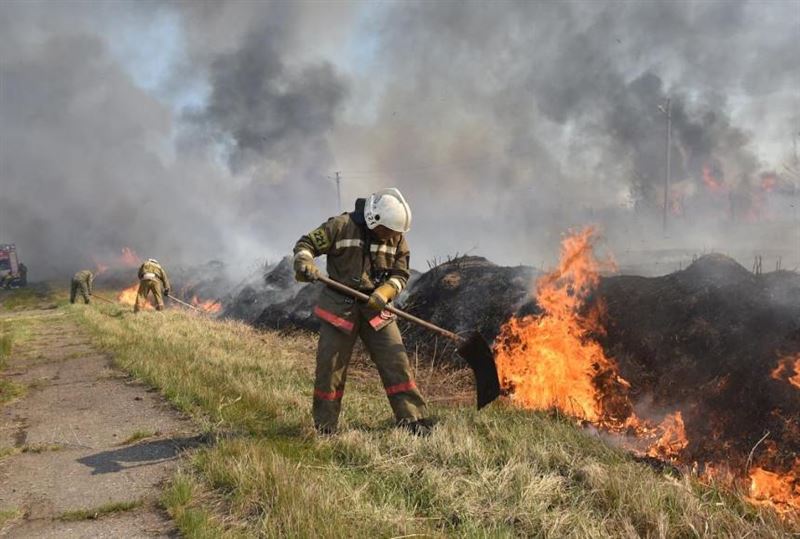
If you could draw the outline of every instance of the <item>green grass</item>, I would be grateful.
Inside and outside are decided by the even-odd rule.
[[[233,530],[225,530],[211,513],[206,500],[198,494],[201,489],[193,477],[179,471],[165,490],[161,498],[161,504],[174,520],[184,536],[190,539],[201,539],[223,537],[233,537],[237,535]]]
[[[132,500],[134,501],[112,502],[95,508],[75,510],[62,513],[57,519],[65,522],[89,520],[97,519],[109,515],[133,510],[143,505],[143,500]]]
[[[30,309],[35,308],[45,302],[49,302],[52,297],[52,292],[49,286],[37,283],[26,287],[13,290],[0,290],[0,313],[4,310],[15,311]]]
[[[2,531],[3,527],[8,524],[23,517],[24,513],[21,509],[17,508],[13,508],[9,509],[0,509],[0,531]]]
[[[623,537],[774,537],[791,533],[792,528],[770,511],[752,507],[733,493],[686,478],[679,479],[659,474],[562,419],[516,409],[498,403],[479,413],[471,408],[438,408],[442,422],[430,438],[420,439],[392,428],[388,404],[377,380],[366,377],[351,378],[344,401],[341,434],[330,438],[316,439],[311,426],[310,408],[315,340],[309,336],[290,336],[257,332],[243,324],[212,320],[177,311],[133,314],[120,307],[102,305],[91,309],[66,309],[89,328],[98,344],[113,354],[118,365],[156,388],[218,438],[216,443],[196,451],[161,499],[186,537],[254,536],[275,537],[388,537],[408,535],[486,537]]]

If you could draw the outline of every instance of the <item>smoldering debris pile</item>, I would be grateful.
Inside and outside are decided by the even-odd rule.
[[[790,471],[800,450],[800,384],[790,382],[800,350],[800,275],[792,272],[776,272],[755,276],[732,259],[719,255],[709,255],[699,259],[685,270],[655,278],[620,276],[602,279],[596,295],[605,302],[604,334],[598,337],[607,355],[618,363],[621,376],[631,383],[631,397],[638,406],[658,410],[681,410],[689,443],[680,455],[683,462],[725,462],[742,470],[754,445],[767,433],[766,437],[752,457],[751,465],[768,464],[771,470]]]
[[[295,307],[291,300],[304,290],[305,286],[295,281],[291,257],[285,257],[275,265],[267,265],[258,275],[254,275],[241,284],[224,302],[225,306],[223,316],[233,318],[257,325],[263,313],[273,305],[282,305],[280,313]],[[303,326],[298,322],[298,327]]]
[[[481,257],[465,256],[456,258],[435,267],[423,274],[413,272],[408,286],[398,301],[398,306],[438,325],[456,332],[477,328],[489,338],[493,338],[501,324],[524,302],[529,287],[536,274],[535,270],[526,266],[514,267],[498,266]],[[263,293],[257,297],[269,303],[253,323],[258,327],[276,329],[297,328],[315,330],[320,326],[312,311],[322,285],[296,286],[288,287],[285,283],[294,280],[289,258],[287,264],[274,270],[267,278],[279,271],[274,281],[281,283],[279,296],[268,297]],[[407,345],[426,355],[441,350],[450,343],[440,341],[428,331],[401,321]]]
[[[464,256],[449,261],[433,268],[422,275],[410,288],[402,307],[417,316],[451,331],[458,333],[476,329],[490,341],[496,336],[502,323],[521,308],[528,300],[530,287],[539,272],[528,266],[506,267],[496,265],[481,256]],[[423,356],[429,356],[443,349],[452,350],[452,343],[441,339],[429,331],[412,324],[401,322],[406,344]]]

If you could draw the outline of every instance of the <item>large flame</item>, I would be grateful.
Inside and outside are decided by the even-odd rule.
[[[612,431],[632,434],[637,438],[629,447],[639,453],[668,460],[674,460],[688,444],[681,412],[667,415],[660,425],[641,420],[635,415],[628,394],[630,384],[619,375],[616,363],[606,355],[595,337],[604,333],[601,321],[603,303],[595,299],[592,308],[587,308],[587,301],[598,285],[601,271],[615,270],[614,262],[597,260],[592,249],[597,229],[590,227],[563,239],[559,266],[536,282],[536,300],[543,314],[510,319],[501,329],[496,346],[496,361],[501,384],[514,403],[522,407],[541,410],[554,409]]]
[[[588,295],[596,286],[599,280],[599,272],[604,265],[592,255],[592,239],[595,234],[595,228],[588,228],[565,239],[562,246],[561,260],[557,269],[541,278],[535,287],[538,305],[546,312],[542,315],[511,319],[502,329],[497,341],[497,367],[502,386],[510,393],[514,402],[523,407],[537,409],[556,408],[572,416],[596,423],[615,419],[597,386],[602,380],[610,384],[628,385],[616,373],[616,367],[604,354],[599,344],[590,338],[591,333],[601,331],[597,310],[582,314],[581,310]]]

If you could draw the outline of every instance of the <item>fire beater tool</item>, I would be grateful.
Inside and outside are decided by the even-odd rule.
[[[457,353],[469,364],[474,374],[477,393],[477,408],[480,409],[495,400],[500,394],[500,388],[498,376],[493,354],[487,342],[478,331],[472,330],[465,338],[387,304],[385,310],[418,325],[454,341],[457,346]],[[340,292],[365,302],[369,300],[369,296],[365,294],[324,276],[320,276],[319,280],[328,286]]]
[[[185,302],[177,298],[170,295],[166,296],[172,300],[176,302],[193,310],[202,312],[202,310],[195,306]]]

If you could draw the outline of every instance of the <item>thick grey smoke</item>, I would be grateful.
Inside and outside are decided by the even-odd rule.
[[[785,220],[790,201],[783,200],[780,208],[753,208],[763,202],[758,171],[780,166],[759,160],[760,149],[779,140],[785,150],[791,147],[791,134],[798,129],[800,57],[792,53],[800,36],[800,4],[777,2],[600,2],[406,3],[396,5],[384,20],[381,58],[387,80],[375,128],[376,138],[367,150],[377,169],[409,190],[423,219],[430,218],[424,237],[435,238],[438,250],[464,250],[477,243],[478,251],[507,262],[553,258],[557,240],[567,227],[600,220],[616,251],[682,247],[736,251],[744,234],[726,235],[734,223],[763,218],[769,209]],[[672,97],[673,127],[670,240],[663,240],[661,228],[665,158],[665,118],[657,108]],[[745,244],[769,249],[774,239],[757,234]],[[713,190],[704,182],[704,166],[723,187]],[[412,169],[407,163],[452,163],[452,166]],[[758,110],[758,122],[744,127],[734,118],[744,118]],[[760,138],[747,130],[756,125]]]
[[[424,260],[470,250],[503,263],[538,263],[554,260],[559,237],[570,227],[600,222],[618,255],[656,249],[705,248],[735,252],[787,243],[779,223],[793,223],[793,184],[781,167],[791,160],[791,136],[800,129],[799,72],[800,2],[456,2],[332,3],[188,2],[44,3],[9,1],[0,4],[0,241],[16,241],[35,278],[72,270],[129,247],[172,264],[222,258],[237,266],[250,259],[286,253],[296,237],[336,211],[336,190],[328,176],[342,171],[345,209],[357,197],[388,184],[402,188],[416,213],[411,237],[414,265],[423,269]],[[661,232],[666,122],[657,107],[672,99],[673,133],[669,239]]]

